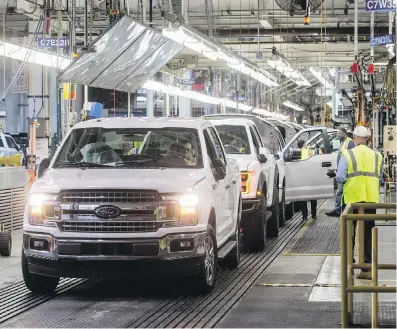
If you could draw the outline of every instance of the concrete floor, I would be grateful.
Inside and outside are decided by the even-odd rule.
[[[6,286],[16,282],[22,280],[22,276],[20,260],[21,253],[22,247],[22,233],[17,233],[12,235],[12,253],[10,257],[0,257],[0,289],[6,287]]]
[[[340,256],[335,254],[306,253],[296,254],[287,252],[298,244],[308,240],[307,236],[318,241],[315,242],[320,244],[319,250],[325,250],[321,248],[321,243],[329,243],[329,241],[305,232],[311,230],[314,226],[318,227],[321,223],[308,222],[296,238],[293,244],[286,248],[286,252],[275,261],[258,282],[235,308],[223,320],[218,327],[227,328],[257,327],[268,328],[280,328],[284,327],[299,328],[340,328],[340,302],[341,298],[340,277]],[[379,262],[396,264],[396,226],[391,223],[377,222],[379,230]],[[379,321],[381,326],[396,327],[396,294],[379,294],[380,307],[379,312]],[[371,294],[367,293],[354,294],[354,324],[366,327],[370,324],[370,309]],[[388,285],[396,285],[396,270],[379,270],[379,284]],[[327,211],[327,206],[319,208],[318,221],[332,220],[323,214]],[[370,281],[362,281],[355,279],[355,285],[368,285]],[[332,225],[324,225],[330,232],[335,230]],[[327,202],[328,207],[332,208],[332,203]]]

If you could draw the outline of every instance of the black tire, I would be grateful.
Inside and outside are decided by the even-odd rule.
[[[278,237],[279,233],[279,197],[277,185],[275,184],[273,188],[273,201],[272,208],[273,211],[271,216],[267,223],[267,236],[270,238],[274,238]]]
[[[243,230],[243,242],[245,251],[260,252],[264,250],[266,246],[266,197],[263,193],[256,213],[248,215],[242,222]]]
[[[219,264],[220,268],[225,269],[234,269],[238,268],[240,261],[240,226],[238,221],[237,224],[236,230],[234,234],[231,238],[230,240],[232,241],[236,241],[236,245],[235,246],[223,260],[219,262]]]
[[[285,225],[286,219],[286,213],[285,196],[285,192],[283,188],[282,193],[282,200],[280,201],[279,208],[279,226],[282,227]]]
[[[214,230],[210,224],[207,230],[207,234],[205,248],[205,255],[201,261],[199,273],[194,277],[196,287],[199,293],[207,293],[211,292],[215,285],[218,261],[217,254],[217,245],[216,238]]]
[[[52,294],[56,288],[59,282],[60,278],[56,277],[42,276],[43,275],[34,274],[29,271],[28,265],[28,261],[22,249],[21,261],[22,271],[24,281],[27,288],[31,291],[37,293],[48,294]]]
[[[286,206],[286,220],[289,220],[293,218],[294,212],[294,206],[292,202],[290,203]]]
[[[12,241],[11,232],[7,231],[9,232],[0,232],[0,255],[5,257],[9,257],[11,255],[12,245]]]

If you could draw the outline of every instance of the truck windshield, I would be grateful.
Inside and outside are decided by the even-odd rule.
[[[217,125],[216,128],[223,144],[227,154],[249,154],[251,153],[249,141],[247,132],[245,126],[231,125]]]
[[[198,131],[194,129],[169,127],[165,128],[144,129],[132,128],[111,128],[89,127],[90,128],[73,129],[55,161],[54,167],[65,167],[69,168],[74,167],[88,167],[92,168],[97,167],[128,167],[145,168],[160,167],[183,168],[202,168],[203,164],[202,159],[202,154],[199,141]]]

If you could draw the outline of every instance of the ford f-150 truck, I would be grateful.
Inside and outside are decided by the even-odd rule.
[[[277,237],[279,232],[279,219],[278,208],[268,220],[267,212],[268,204],[272,205],[272,201],[268,202],[268,195],[269,182],[271,178],[271,169],[276,164],[270,163],[267,156],[269,152],[263,145],[258,131],[254,123],[250,120],[243,118],[231,118],[233,119],[215,120],[210,120],[215,126],[224,145],[225,150],[229,157],[236,159],[239,165],[241,173],[243,209],[243,216],[241,225],[243,230],[244,246],[245,250],[259,251],[263,251],[266,245],[266,237]],[[276,192],[272,195],[277,198],[278,194],[276,185]],[[275,204],[279,204],[278,197]]]
[[[31,291],[47,293],[55,289],[61,277],[112,277],[138,275],[148,276],[154,273],[165,275],[192,275],[195,279],[195,284],[202,291],[209,291],[214,287],[218,261],[220,266],[231,268],[238,267],[240,256],[240,221],[242,209],[240,173],[237,161],[227,158],[217,131],[211,123],[204,119],[138,118],[125,119],[116,118],[90,120],[74,126],[64,140],[51,161],[41,161],[40,177],[31,188],[25,212],[22,259],[22,268],[25,284]]]

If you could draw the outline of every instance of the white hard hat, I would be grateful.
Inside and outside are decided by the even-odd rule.
[[[366,127],[362,126],[356,126],[354,130],[353,135],[359,137],[368,137],[370,136],[369,131]]]

